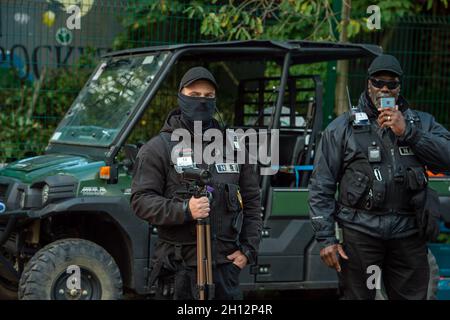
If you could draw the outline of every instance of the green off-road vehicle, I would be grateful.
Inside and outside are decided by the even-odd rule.
[[[240,276],[244,290],[337,289],[337,274],[321,262],[319,252],[308,217],[307,189],[315,148],[323,126],[323,84],[319,75],[305,75],[303,65],[343,59],[370,58],[381,53],[381,48],[371,45],[321,43],[302,41],[275,42],[271,40],[177,45],[136,49],[111,53],[103,58],[53,134],[43,155],[11,163],[0,171],[0,291],[3,298],[36,299],[120,299],[125,295],[151,295],[152,289],[148,284],[150,255],[157,235],[155,228],[135,216],[129,204],[132,169],[139,147],[158,132],[167,113],[176,106],[177,85],[181,75],[191,66],[203,65],[211,69],[219,82],[218,105],[221,120],[231,128],[279,129],[279,170],[277,175],[260,177],[264,225],[257,264],[244,269]],[[433,183],[448,204],[450,179],[441,178]]]

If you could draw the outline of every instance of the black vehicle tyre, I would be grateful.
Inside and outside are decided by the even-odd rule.
[[[26,265],[19,282],[19,299],[24,300],[117,300],[122,298],[122,281],[119,269],[114,260],[103,248],[92,242],[81,239],[62,239],[54,242],[39,250]],[[68,272],[68,266],[74,266],[79,268],[79,276],[73,271]],[[80,285],[75,288],[72,281],[75,277],[80,279]]]
[[[17,300],[17,284],[15,285],[9,283],[8,284],[6,280],[0,278],[0,300]]]
[[[438,283],[440,278],[439,273],[439,269],[438,265],[434,256],[430,250],[428,252],[429,274],[430,274],[429,281],[427,296],[427,300],[436,300],[437,298]],[[381,284],[381,289],[377,291],[376,300],[388,300],[386,292],[382,281]]]

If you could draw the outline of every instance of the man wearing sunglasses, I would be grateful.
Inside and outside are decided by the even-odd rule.
[[[374,299],[378,284],[370,280],[375,270],[381,270],[383,282],[389,299],[426,299],[429,277],[426,241],[436,237],[439,231],[436,213],[440,204],[437,195],[427,188],[426,169],[443,172],[450,172],[450,133],[429,114],[411,109],[400,93],[403,71],[397,59],[390,55],[380,55],[369,66],[366,90],[361,94],[356,111],[345,113],[334,120],[324,131],[316,152],[314,169],[310,182],[310,215],[316,238],[321,246],[320,255],[325,264],[337,270],[344,299]],[[384,99],[390,99],[392,105],[386,108]],[[339,194],[335,200],[336,189]]]

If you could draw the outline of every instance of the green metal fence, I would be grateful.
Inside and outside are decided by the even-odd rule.
[[[175,9],[183,11],[183,8],[167,8],[166,16],[162,17],[160,10],[154,10],[154,15],[149,14],[152,4],[157,4],[161,1],[93,0],[0,0],[0,127],[0,162],[8,162],[21,157],[43,152],[50,135],[86,80],[101,55],[114,49],[200,41],[199,21],[187,18],[184,14],[174,15],[170,13]],[[75,4],[81,8],[80,29],[71,29],[68,24],[73,23],[73,11],[67,12],[68,6]],[[144,20],[140,25],[136,22]]]
[[[393,27],[383,31],[360,35],[354,42],[366,42],[382,45],[384,51],[397,57],[402,65],[404,72],[401,91],[413,108],[432,113],[438,121],[448,128],[450,127],[450,115],[449,111],[450,97],[450,17],[419,17],[400,18]],[[366,64],[358,65],[352,63],[349,85],[351,89],[353,102],[356,103],[359,92],[363,90],[366,80]]]
[[[165,2],[168,7],[161,13],[160,1],[90,0],[72,0],[74,4],[81,5],[80,29],[69,30],[68,24],[72,15],[66,12],[71,0],[0,0],[0,163],[43,151],[52,132],[64,113],[68,108],[91,71],[99,56],[113,49],[186,42],[208,41],[200,33],[201,20],[189,19],[181,7],[173,8],[170,1]],[[352,41],[383,44],[386,52],[395,54],[403,64],[406,73],[402,85],[402,91],[413,106],[433,113],[441,123],[450,126],[450,120],[447,106],[450,102],[449,78],[450,62],[450,18],[414,17],[399,20],[394,27],[382,31],[361,35]],[[351,63],[349,82],[352,99],[356,102],[360,92],[364,89],[366,60]],[[325,82],[333,78],[333,68],[328,68],[328,74],[323,74]],[[327,90],[326,95],[334,95],[333,90]],[[332,110],[332,105],[326,105],[326,110]]]

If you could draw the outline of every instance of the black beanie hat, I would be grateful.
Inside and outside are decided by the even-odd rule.
[[[180,82],[179,88],[179,92],[185,87],[189,85],[198,80],[207,80],[213,84],[216,89],[217,89],[217,85],[216,81],[214,77],[206,68],[202,67],[193,67],[186,72],[182,78]]]

